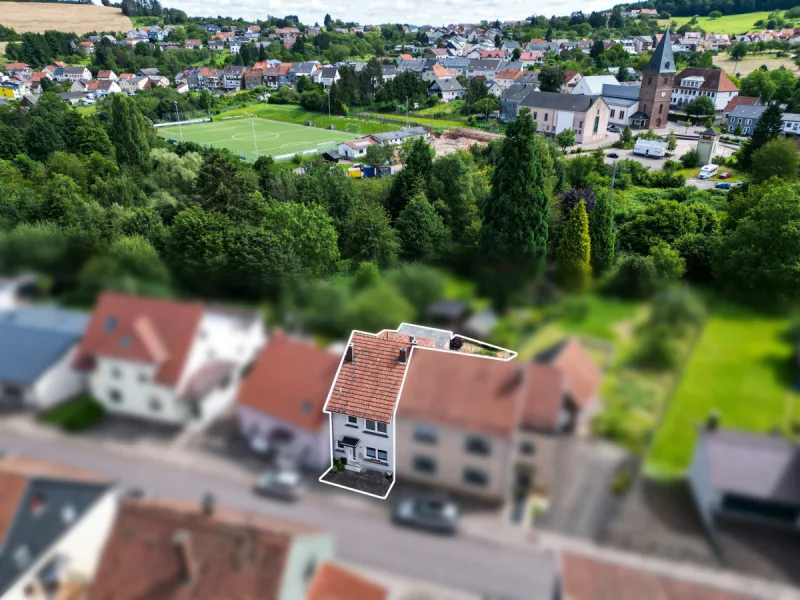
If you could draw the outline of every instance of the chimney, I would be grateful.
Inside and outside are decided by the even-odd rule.
[[[353,345],[354,344],[350,343],[347,348],[346,351],[344,361],[346,363],[353,363]]]
[[[215,505],[215,500],[214,496],[210,492],[206,492],[203,496],[201,503],[201,508],[202,514],[206,516],[210,516],[214,513]]]
[[[182,575],[185,583],[190,584],[196,579],[198,567],[196,557],[193,550],[192,539],[191,533],[186,530],[177,531],[172,539],[179,563]]]
[[[719,427],[719,422],[720,420],[719,413],[715,410],[709,413],[706,423],[706,430],[709,432],[715,432]]]
[[[404,347],[400,349],[399,353],[398,362],[401,364],[405,364],[407,360],[407,349]]]

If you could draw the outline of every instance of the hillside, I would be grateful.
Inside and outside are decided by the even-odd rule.
[[[707,17],[698,17],[698,27],[707,32],[726,34],[737,34],[746,32],[757,29],[754,25],[755,22],[762,19],[766,20],[770,13],[768,12],[753,12],[741,14],[731,15],[724,16],[718,19],[711,19]],[[674,17],[670,20],[677,22],[679,26],[689,22],[692,17]],[[665,25],[670,21],[662,21]]]
[[[43,32],[47,30],[57,30],[81,34],[93,31],[127,31],[133,27],[129,17],[123,16],[120,9],[95,5],[30,2],[2,2],[0,13],[0,24],[15,29],[18,33],[29,32]]]

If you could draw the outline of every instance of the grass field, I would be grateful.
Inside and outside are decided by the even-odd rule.
[[[129,31],[132,27],[131,19],[121,14],[121,9],[95,5],[28,2],[3,2],[0,11],[0,24],[15,29],[18,33],[29,32],[41,33],[47,30],[56,30],[81,34],[97,31]]]
[[[698,427],[703,425],[711,411],[718,410],[723,427],[762,433],[778,430],[787,432],[800,413],[797,394],[792,390],[793,378],[792,346],[782,337],[789,324],[789,319],[760,314],[745,308],[721,303],[713,307],[702,336],[697,344],[663,420],[656,433],[645,467],[647,474],[659,477],[680,477],[690,464]]]
[[[354,127],[352,132],[330,130],[259,118],[252,119],[245,117],[240,119],[218,120],[212,122],[178,126],[158,127],[159,134],[165,139],[191,141],[202,145],[228,149],[250,161],[261,155],[290,156],[299,153],[335,149],[339,143],[361,137]]]
[[[333,116],[329,117],[325,114],[310,112],[297,105],[251,105],[221,113],[219,117],[253,114],[260,118],[300,125],[304,125],[308,121],[314,122],[315,127],[324,129],[331,125],[340,131],[356,131],[363,135],[385,132],[398,129],[398,125],[382,123],[381,122],[347,117]]]
[[[760,12],[756,12],[724,16],[718,19],[711,19],[707,17],[698,17],[698,27],[707,32],[726,34],[735,34],[744,33],[758,28],[754,27],[755,22],[762,19],[766,20],[770,14],[767,10]],[[690,21],[692,17],[672,17],[671,21],[675,21],[680,26]],[[670,22],[665,20],[661,22],[665,25]]]
[[[713,57],[713,64],[730,74],[740,73],[742,77],[758,69],[765,64],[769,70],[774,70],[783,67],[797,73],[798,69],[793,60],[788,57],[777,58],[775,53],[769,53],[754,55],[748,55],[745,59],[738,61],[738,65],[727,53],[721,53]]]

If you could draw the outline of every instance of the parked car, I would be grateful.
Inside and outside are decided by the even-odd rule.
[[[731,174],[728,172],[723,172],[717,177],[720,179],[727,179],[731,178]]]
[[[607,128],[608,131],[615,133],[620,133],[622,132],[622,128],[616,125],[609,125]]]
[[[398,524],[416,527],[442,533],[456,533],[459,521],[459,510],[456,504],[445,499],[427,498],[416,497],[400,500],[395,507],[393,515],[393,521]]]
[[[617,159],[619,158],[619,154],[614,152],[607,154],[607,156],[608,158]]]
[[[263,471],[259,476],[255,485],[255,490],[257,494],[268,496],[294,501],[299,499],[306,492],[306,485],[299,471],[293,468],[274,468]]]
[[[734,186],[730,183],[726,182],[720,182],[715,185],[716,190],[717,189],[728,190],[732,188]]]

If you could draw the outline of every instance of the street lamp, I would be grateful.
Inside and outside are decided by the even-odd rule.
[[[254,160],[258,158],[258,155],[257,142],[254,124],[254,116],[251,112],[251,114],[249,114],[251,121],[253,136],[255,155]]]
[[[176,120],[178,124],[182,143],[184,142],[184,140],[182,132],[182,126],[180,120],[178,109],[178,103],[179,102],[175,101],[173,102],[174,106],[176,115]]]

